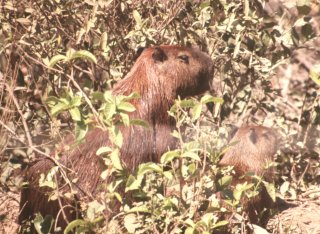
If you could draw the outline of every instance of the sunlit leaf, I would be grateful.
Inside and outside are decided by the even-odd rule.
[[[130,124],[132,125],[136,125],[141,126],[145,128],[149,128],[149,124],[145,121],[140,119],[130,119]]]
[[[118,109],[124,111],[128,112],[132,112],[135,111],[136,108],[131,103],[127,102],[121,102],[117,107]]]
[[[88,125],[86,124],[82,121],[78,121],[75,126],[75,131],[76,141],[79,142],[83,139],[88,131]]]
[[[87,216],[91,221],[95,219],[97,214],[98,214],[102,213],[105,209],[106,208],[105,205],[99,203],[99,202],[95,200],[91,202],[88,205],[87,212]]]
[[[200,103],[196,104],[192,109],[192,113],[193,117],[192,120],[194,121],[198,119],[200,117],[202,109],[202,104]]]
[[[87,59],[91,61],[92,62],[97,63],[97,59],[96,58],[91,52],[84,50],[80,50],[78,51],[77,51],[73,53],[72,54],[70,60],[73,60],[78,58]]]
[[[49,62],[49,67],[52,67],[56,64],[61,61],[66,61],[67,59],[68,58],[64,55],[59,55],[61,54],[57,55],[51,58]]]
[[[46,215],[44,219],[40,213],[38,213],[35,218],[33,222],[34,222],[34,226],[38,234],[45,234],[50,233],[51,229],[53,225],[54,221],[53,217],[50,215]]]
[[[274,203],[276,200],[276,192],[275,187],[273,183],[269,183],[265,181],[263,181],[263,183],[267,191],[267,192],[273,201]]]
[[[223,99],[222,98],[214,97],[210,95],[206,95],[202,97],[200,101],[202,104],[206,104],[210,102],[217,103],[223,104],[221,103],[223,103]]]
[[[137,178],[132,175],[129,175],[128,179],[127,180],[125,191],[127,192],[128,191],[139,189],[141,185],[143,178],[143,176],[137,176]]]
[[[184,152],[181,156],[181,158],[189,158],[193,159],[197,161],[201,161],[201,160],[197,153],[192,152],[188,151],[189,152]]]
[[[70,233],[76,228],[80,227],[84,227],[88,225],[88,222],[84,220],[80,219],[76,219],[76,220],[71,221],[65,229],[63,233],[66,234]]]
[[[54,189],[58,187],[57,186],[55,179],[55,174],[58,172],[59,168],[58,166],[54,166],[48,171],[46,175],[42,173],[40,176],[39,182],[39,186],[42,187],[49,187]]]
[[[137,10],[134,10],[133,12],[133,16],[137,24],[140,25],[142,24],[142,21],[141,16]]]
[[[314,66],[313,66],[311,70],[310,71],[310,76],[313,81],[319,86],[320,86],[320,65],[318,64]]]
[[[120,154],[118,149],[116,149],[110,154],[110,158],[112,162],[112,164],[114,167],[115,168],[118,170],[123,170],[123,169],[120,158]]]
[[[111,148],[107,146],[103,147],[101,147],[97,150],[96,154],[99,155],[112,152],[112,148]]]
[[[165,164],[171,161],[175,158],[180,156],[180,152],[179,150],[175,150],[173,151],[169,151],[162,155],[160,161],[163,164]]]
[[[141,176],[149,172],[153,172],[162,173],[162,168],[158,165],[154,163],[150,162],[149,163],[145,163],[140,165],[138,170],[137,175],[141,175]]]
[[[69,112],[71,116],[74,121],[81,121],[82,117],[81,119],[81,114],[79,108],[73,108],[69,110]]]

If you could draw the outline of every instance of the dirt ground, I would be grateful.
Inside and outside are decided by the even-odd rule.
[[[16,220],[19,213],[19,195],[20,194],[9,191],[7,192],[0,188],[0,233],[7,234],[13,234],[18,232],[19,225],[17,224]]]
[[[292,234],[320,234],[320,186],[317,188],[315,188],[305,193],[308,198],[304,198],[304,195],[301,196],[300,200],[295,202],[298,206],[287,209],[282,212],[278,214],[270,220],[268,224],[268,228],[274,232],[272,233],[279,234],[289,233]]]

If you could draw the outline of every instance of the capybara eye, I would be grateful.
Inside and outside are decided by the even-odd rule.
[[[188,64],[189,62],[189,57],[186,55],[181,55],[177,57],[182,60],[184,63]]]

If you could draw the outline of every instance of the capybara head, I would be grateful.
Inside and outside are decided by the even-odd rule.
[[[114,91],[115,94],[119,93],[123,93],[124,89],[126,90],[125,95],[130,91],[138,91],[142,97],[144,96],[150,98],[154,97],[167,100],[173,100],[179,96],[182,98],[203,93],[205,91],[209,90],[213,74],[213,63],[210,57],[206,54],[196,49],[178,46],[163,45],[147,48],[142,51],[136,62],[126,78],[119,82]]]
[[[219,164],[223,166],[234,166],[235,171],[238,175],[242,175],[247,173],[252,172],[258,175],[262,175],[271,170],[266,170],[266,165],[273,161],[273,157],[278,149],[278,141],[277,132],[273,129],[267,127],[259,126],[246,126],[238,129],[238,130],[230,141],[231,145],[221,160]]]

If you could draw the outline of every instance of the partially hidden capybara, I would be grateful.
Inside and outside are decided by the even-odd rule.
[[[279,138],[277,132],[271,128],[260,126],[248,126],[244,127],[240,127],[232,138],[230,142],[231,145],[218,164],[221,166],[233,166],[235,174],[232,181],[231,186],[233,188],[239,183],[243,183],[246,181],[251,182],[250,174],[256,175],[262,177],[263,180],[269,182],[273,182],[274,178],[274,169],[269,165],[274,161],[274,157],[278,149],[278,142]],[[248,215],[250,223],[264,225],[265,218],[259,216],[264,209],[272,208],[274,206],[274,202],[266,190],[265,186],[261,186],[261,190],[258,195],[254,197],[251,201],[244,199],[242,200],[243,206]]]
[[[139,94],[140,98],[131,101],[137,110],[129,114],[129,118],[142,119],[148,123],[149,128],[138,126],[120,127],[124,139],[120,152],[120,156],[127,169],[134,170],[139,164],[151,161],[158,162],[162,154],[170,149],[175,148],[177,143],[170,133],[175,127],[175,120],[167,114],[175,99],[200,94],[210,89],[210,83],[213,77],[213,63],[210,57],[197,49],[178,46],[163,45],[147,48],[143,50],[130,71],[122,80],[118,82],[112,90],[113,95],[128,95],[134,92]],[[63,154],[59,160],[60,165],[69,169],[64,170],[66,175],[69,179],[69,184],[63,179],[60,170],[57,172],[58,188],[54,190],[39,186],[39,179],[41,174],[47,174],[50,168],[54,167],[55,163],[49,158],[42,158],[32,163],[25,171],[25,180],[28,184],[21,192],[19,224],[26,220],[31,220],[35,217],[35,213],[41,213],[42,216],[51,215],[56,219],[55,225],[64,229],[68,223],[78,217],[76,205],[76,200],[84,196],[94,196],[101,188],[102,180],[100,176],[104,168],[101,157],[95,154],[100,147],[110,145],[109,134],[98,127],[88,132],[83,143]],[[49,196],[60,191],[77,192],[69,199],[60,196],[60,199],[49,200]],[[35,231],[32,226],[31,232]]]

